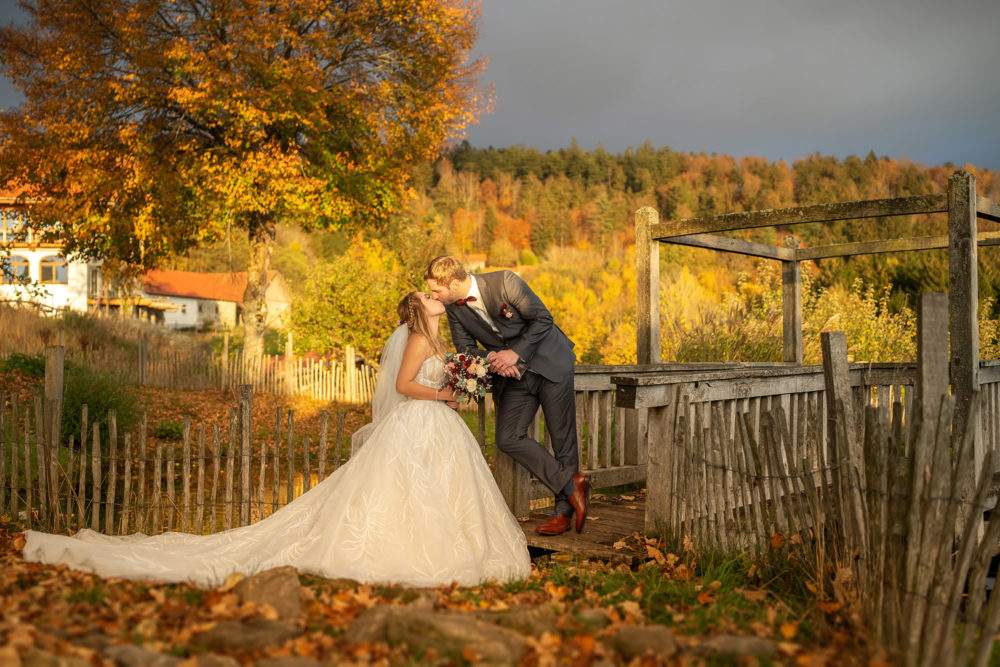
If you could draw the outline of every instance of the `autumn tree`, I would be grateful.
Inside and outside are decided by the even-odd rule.
[[[260,354],[264,327],[264,285],[276,223],[287,223],[308,229],[378,227],[408,194],[408,166],[433,157],[447,141],[475,119],[484,106],[474,79],[484,65],[468,58],[476,36],[477,6],[459,0],[102,0],[20,0],[29,22],[0,29],[0,62],[4,73],[24,92],[24,104],[0,117],[2,181],[22,183],[25,196],[40,200],[31,224],[65,243],[67,251],[139,273],[237,228],[247,234],[250,278],[244,297],[247,354]]]

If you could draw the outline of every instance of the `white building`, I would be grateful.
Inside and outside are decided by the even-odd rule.
[[[123,302],[116,287],[106,283],[100,263],[66,259],[60,243],[42,242],[37,234],[27,229],[25,224],[32,201],[19,201],[16,193],[0,193],[0,294],[0,303],[32,302],[49,313],[66,309],[83,312],[99,307],[118,310]],[[138,310],[140,315],[160,319],[158,313],[174,308],[164,300],[146,299],[126,299],[127,305]]]
[[[0,301],[31,301],[40,305],[47,310],[71,309],[81,311],[87,311],[88,288],[91,270],[99,271],[98,266],[82,261],[67,261],[63,255],[61,245],[40,242],[36,236],[25,229],[28,203],[18,202],[13,194],[0,194],[0,261],[4,267],[0,279]],[[26,278],[32,282],[32,287],[26,287],[21,284],[20,278]]]
[[[154,270],[146,273],[142,279],[142,290],[145,297],[165,299],[177,308],[171,312],[165,312],[163,321],[166,326],[178,329],[219,327],[232,329],[242,321],[243,299],[249,276],[246,272],[218,273],[204,273],[164,270]],[[277,271],[269,271],[265,291],[266,325],[275,328],[281,326],[283,316],[290,306],[290,295],[284,278]]]

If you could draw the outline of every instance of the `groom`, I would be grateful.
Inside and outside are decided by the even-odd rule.
[[[492,371],[498,375],[493,391],[496,416],[496,446],[521,464],[553,491],[555,498],[554,513],[536,530],[543,535],[557,535],[569,530],[574,513],[576,531],[581,532],[586,517],[589,488],[589,477],[579,472],[575,418],[573,344],[553,322],[550,312],[523,280],[510,270],[474,275],[467,273],[457,259],[442,255],[431,261],[424,274],[433,297],[445,305],[453,342],[457,350],[482,356],[484,347]],[[540,405],[552,442],[553,455],[526,433]]]

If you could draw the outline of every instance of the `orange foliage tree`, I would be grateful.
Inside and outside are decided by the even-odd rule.
[[[407,167],[432,157],[482,111],[485,105],[475,80],[484,63],[468,59],[477,34],[478,7],[460,0],[240,0],[21,0],[29,23],[0,29],[0,61],[4,73],[24,92],[25,104],[0,116],[1,180],[24,185],[24,196],[40,200],[30,224],[65,242],[68,253],[104,259],[111,265],[138,273],[194,246],[215,241],[235,227],[249,236],[251,278],[244,296],[247,353],[260,353],[264,329],[264,282],[276,223],[291,223],[307,229],[379,226],[409,193]]]

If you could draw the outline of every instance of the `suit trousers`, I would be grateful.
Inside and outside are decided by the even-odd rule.
[[[576,433],[576,416],[573,372],[560,382],[555,382],[529,370],[520,380],[504,378],[502,390],[494,393],[496,422],[495,435],[497,447],[513,458],[550,489],[555,494],[555,510],[569,513],[573,511],[563,491],[578,469],[578,453]],[[552,453],[526,433],[539,407],[542,408],[547,430],[551,440]]]

